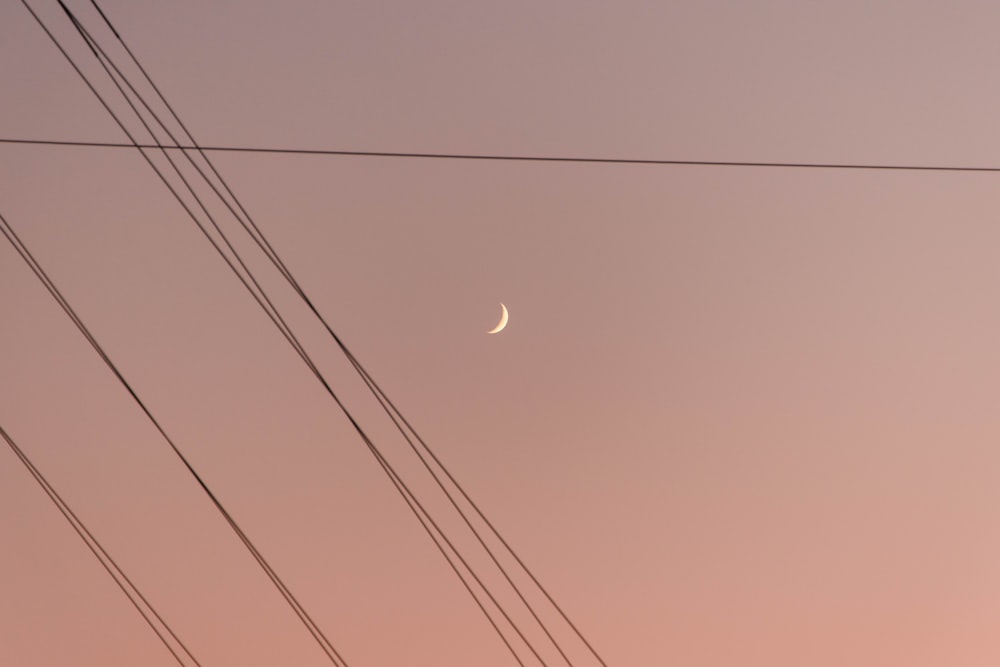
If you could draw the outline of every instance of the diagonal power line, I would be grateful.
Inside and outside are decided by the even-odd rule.
[[[455,561],[449,554],[449,550],[454,554],[454,558],[463,566],[519,637],[544,667],[545,662],[531,643],[479,576],[472,568],[438,524],[430,515],[405,482],[397,473],[371,440],[335,393],[300,343],[262,287],[214,219],[181,173],[169,155],[165,155],[171,164],[212,225],[246,275],[242,275],[223,252],[223,258],[236,273],[241,282],[250,290],[253,297],[267,313],[269,317],[296,351],[351,423],[398,491],[450,565],[506,645],[519,663],[523,665],[517,654],[471,587],[469,583],[459,570]],[[114,63],[100,45],[73,15],[62,5],[70,19],[106,72],[118,90],[126,99],[129,106],[136,115],[148,133],[152,136],[154,141],[159,141],[149,124],[142,117],[136,105],[141,105],[174,143],[178,143],[176,138]],[[281,272],[292,284],[297,292],[305,299],[306,297],[272,248],[235,195],[225,182],[222,176],[203,153],[201,154],[212,172],[246,218],[251,230],[211,181],[206,174],[185,151],[182,154],[191,164],[212,190],[223,202],[236,219],[261,247],[272,261],[276,263]],[[122,42],[126,50],[164,104],[192,142],[193,139],[176,114],[132,53]],[[135,98],[135,104],[126,94],[123,85],[129,89]],[[206,231],[201,223],[192,216],[195,222],[202,231]],[[117,32],[109,23],[112,33],[121,40]],[[212,245],[221,252],[221,248],[212,240]],[[162,179],[163,175],[154,165],[154,169]],[[110,111],[105,101],[98,95],[105,107]],[[553,642],[555,642],[550,633],[546,629],[546,633]],[[315,307],[306,299],[309,306],[315,312]],[[168,184],[175,197],[178,193]],[[112,113],[120,126],[122,121]],[[135,138],[125,130],[136,145]],[[185,206],[188,214],[192,214],[192,210]],[[326,325],[332,336],[337,337]],[[513,585],[509,577],[504,573],[508,581]],[[523,596],[518,593],[522,600],[527,604]],[[351,357],[352,364],[358,363]],[[565,657],[564,653],[559,649],[560,653]],[[347,349],[343,350],[350,356]],[[99,12],[99,7],[93,3]],[[370,382],[367,377],[365,382]],[[535,614],[535,619],[540,621]],[[338,338],[338,344],[342,345]]]
[[[216,231],[221,235],[230,251],[234,254],[243,270],[247,272],[247,276],[243,275],[236,267],[210,235],[189,206],[184,203],[176,189],[166,180],[164,174],[150,161],[151,166],[192,219],[211,242],[215,248],[264,310],[268,316],[279,329],[331,396],[339,405],[360,435],[399,492],[403,495],[404,499],[421,522],[445,557],[468,589],[501,637],[501,638],[517,659],[517,654],[486,611],[446,551],[445,546],[451,550],[490,599],[537,658],[544,666],[544,662],[531,645],[530,641],[524,636],[477,575],[469,566],[441,530],[434,520],[429,515],[384,457],[380,453],[335,394],[296,339],[268,298],[247,268],[239,258],[234,248],[225,239],[225,235],[205,209],[198,196],[180,173],[178,174],[190,193],[198,203]],[[337,664],[340,657],[323,634],[290,593],[280,582],[272,579],[309,629],[327,652],[329,657]],[[105,100],[93,87],[89,80],[83,74],[72,59],[48,30],[43,22],[35,14],[31,12],[44,30],[52,39],[86,83],[133,142],[131,147],[135,148],[138,143],[133,136],[125,127],[119,118],[108,106]],[[104,67],[108,75],[114,80],[114,76],[108,68],[109,64],[120,77],[120,72],[108,61],[102,49],[91,38],[68,10],[66,11],[72,22],[84,38],[88,46]],[[141,116],[138,110],[130,100],[129,105],[137,116]],[[127,94],[115,80],[116,86],[121,94],[127,98]],[[258,561],[270,574],[274,574],[259,557]],[[144,128],[153,136],[152,130],[146,122],[142,121]],[[446,545],[442,545],[434,533],[440,535]],[[176,171],[177,167],[168,156],[168,160]],[[123,79],[124,83],[138,96],[129,84]],[[31,11],[30,6],[22,0],[23,4]],[[144,158],[149,159],[144,152],[140,151]],[[140,99],[140,103],[146,107],[145,103]],[[154,134],[153,140],[158,141]],[[229,523],[236,529],[233,522]],[[206,176],[198,170],[204,178]],[[255,551],[254,556],[259,555]],[[518,657],[518,662],[522,664]]]
[[[329,641],[233,517],[202,476],[180,449],[122,373],[25,244],[6,218],[0,213],[0,232],[52,296],[145,415],[211,502],[260,566],[336,667],[348,667],[346,662]]]
[[[185,644],[118,564],[21,448],[17,445],[11,436],[0,425],[0,436],[21,462],[99,562],[112,578],[180,666],[187,667],[192,663],[197,667],[202,666]],[[6,233],[1,226],[0,231]]]
[[[421,450],[423,449],[528,576],[539,590],[602,666],[606,664],[585,637],[487,518],[463,488],[337,335],[296,280],[289,269],[196,141],[183,122],[118,32],[100,9],[95,0],[91,2],[183,132],[187,140],[203,159],[241,213],[242,217],[233,209],[211,182],[210,187],[223,201],[237,221],[252,238],[324,327],[351,363],[433,479],[507,582],[564,660],[572,667],[573,663],[482,536]],[[176,146],[181,144],[162,122],[89,34],[83,34],[93,49],[97,49],[113,68],[122,80],[167,133]],[[500,612],[543,665],[545,663],[503,609],[497,605]],[[389,467],[387,472],[402,493],[406,486]],[[207,182],[207,177],[184,150],[184,155]],[[382,466],[388,467],[378,452],[372,449]],[[372,448],[365,434],[358,428],[359,433],[368,446]],[[487,588],[484,593],[496,604],[496,600]],[[78,22],[73,20],[81,34],[86,32]],[[441,532],[441,537],[455,551],[447,537]],[[423,512],[432,525],[437,528],[436,522]],[[465,559],[456,552],[458,559],[467,567]],[[482,585],[477,575],[470,571],[474,579]],[[329,391],[325,381],[317,374],[320,380]],[[419,502],[409,494],[417,506]]]

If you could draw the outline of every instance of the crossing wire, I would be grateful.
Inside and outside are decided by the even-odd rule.
[[[548,600],[601,664],[607,666],[601,657],[523,562],[449,471],[342,341],[305,292],[211,161],[198,144],[191,133],[119,33],[95,1],[91,0],[92,4],[175,120],[192,146],[202,157],[246,219],[246,223],[230,208],[236,218],[321,323],[338,346],[346,356],[426,469],[522,602],[567,663],[572,664],[564,651],[478,531],[413,441],[414,438],[433,460]]]
[[[827,162],[714,160],[599,157],[427,152],[378,151],[310,148],[244,146],[227,146],[196,144],[163,145],[159,144],[135,144],[120,142],[19,138],[0,138],[0,143],[44,146],[125,149],[158,149],[223,153],[269,154],[388,158],[405,158],[445,160],[560,163],[623,165],[732,167],[796,169],[958,172],[1000,173],[1000,167],[982,166],[915,165],[882,163],[849,163]]]
[[[105,363],[123,385],[197,482],[230,527],[248,550],[330,660],[336,667],[347,667],[347,663],[267,560],[238,524],[216,495],[184,455],[98,343],[31,254],[14,233],[23,251],[22,256],[71,319],[91,344]],[[102,99],[46,25],[26,1],[22,3],[69,62],[103,103]],[[169,183],[163,180],[189,213],[189,209]],[[156,169],[155,165],[144,153],[143,157]],[[68,9],[60,2],[65,11],[72,16]],[[9,232],[14,232],[5,221]],[[207,229],[202,228],[203,232],[208,235]]]
[[[486,524],[496,535],[550,602],[598,660],[605,664],[587,640],[535,577],[482,513],[465,491],[448,471],[383,392],[350,352],[315,307],[278,256],[244,208],[204,152],[198,151],[246,217],[253,230],[252,232],[226,201],[227,206],[247,232],[257,243],[323,324],[351,362],[406,440],[466,524],[471,530],[480,544],[485,550],[539,625],[567,663],[572,664],[561,647],[492,551],[435,472],[404,429],[403,425],[412,432],[415,437],[445,473]],[[186,134],[188,138],[197,149],[197,144],[181,120],[129,48],[96,3],[91,2],[104,19],[112,33],[117,37],[128,54]],[[135,89],[102,50],[102,54],[137,97],[142,98]],[[142,103],[176,143],[176,139],[143,99]],[[191,162],[220,198],[225,200],[196,164],[188,157]],[[100,48],[89,35],[84,35],[92,51]],[[74,23],[81,33],[85,32],[79,22],[74,19]],[[523,637],[517,627],[512,624],[516,631]],[[501,607],[501,612],[509,619]]]
[[[447,546],[451,550],[508,623],[533,654],[544,666],[545,662],[531,643],[477,574],[470,566],[448,537],[407,487],[405,483],[394,471],[332,389],[328,382],[324,378],[268,296],[222,230],[208,211],[198,195],[187,180],[181,173],[174,161],[167,154],[167,159],[190,193],[195,199],[215,230],[222,238],[226,246],[235,257],[237,262],[246,274],[249,281],[253,283],[253,289],[228,259],[216,243],[212,243],[244,285],[251,293],[261,307],[265,309],[273,323],[278,327],[283,335],[293,347],[299,355],[347,417],[366,445],[378,461],[396,488],[403,496],[409,506],[458,576],[469,592],[475,595],[440,542],[435,536],[435,532],[442,538]],[[64,9],[76,28],[117,88],[148,133],[156,140],[156,136],[117,80],[110,70],[113,69],[116,75],[171,139],[177,141],[168,128],[127,78],[109,57],[103,49],[68,9],[63,5]],[[238,220],[242,223],[237,214],[202,170],[186,153],[185,156],[200,175]],[[209,163],[213,171],[227,189],[233,199],[246,215],[245,210],[223,180],[221,174]],[[568,660],[563,652],[547,629],[543,627],[545,633],[556,646],[562,656]],[[487,613],[487,617],[494,629],[499,630],[492,618]],[[501,638],[507,646],[513,653],[513,649],[501,632]],[[204,233],[204,228],[187,208],[189,213]],[[507,573],[503,571],[507,581],[514,585]],[[518,589],[517,594],[527,605],[527,602]],[[476,602],[485,613],[485,609],[477,597]],[[124,130],[124,126],[116,116],[115,119]],[[154,170],[163,178],[158,169],[154,166]],[[105,108],[110,111],[110,106],[104,103]],[[541,622],[533,610],[532,615]],[[254,224],[254,230],[260,233],[258,228]],[[520,663],[520,659],[515,653],[515,657]],[[485,546],[478,534],[479,541]],[[493,560],[499,564],[491,553]],[[268,244],[267,249],[273,252]],[[211,239],[207,232],[205,235]]]
[[[236,212],[202,170],[185,152],[185,156],[260,248],[321,323],[351,363],[418,458],[470,530],[535,621],[565,661],[572,666],[572,661],[502,564],[424,456],[407,433],[407,428],[437,462],[439,466],[443,466],[384,393],[323,317],[220,173],[206,154],[199,149],[194,137],[133,52],[94,0],[93,5],[155,93],[240,211]],[[88,32],[84,37],[96,48],[127,86],[173,141],[177,139],[155,113]],[[596,653],[572,622],[563,614],[564,618],[592,652]],[[529,575],[541,589],[540,584],[529,570]],[[458,482],[445,470],[454,485]],[[522,568],[526,569],[522,561],[514,554]],[[470,503],[472,499],[459,487]],[[547,592],[542,589],[543,593],[555,604]],[[85,31],[76,21],[78,30]],[[501,542],[509,548],[501,537]]]
[[[391,468],[383,456],[374,448],[374,444],[368,438],[361,429],[359,424],[353,418],[322,376],[294,338],[294,336],[280,318],[279,314],[270,312],[268,306],[274,307],[264,294],[262,298],[266,300],[267,306],[254,291],[247,281],[239,272],[207,231],[201,224],[191,210],[181,198],[175,189],[171,186],[162,173],[144,152],[143,155],[166,185],[173,195],[177,198],[188,214],[196,223],[209,240],[215,248],[223,257],[247,289],[250,290],[254,297],[265,311],[286,337],[310,368],[317,376],[323,384],[328,393],[331,395],[348,417],[355,428],[362,436],[365,441],[367,446],[370,448],[380,464],[392,480],[397,489],[404,497],[409,496],[407,503],[414,512],[418,514],[419,520],[419,513],[423,513],[430,522],[431,526],[430,528],[422,518],[421,522],[426,530],[430,533],[432,528],[440,534],[449,548],[453,551],[465,567],[491,600],[529,648],[542,664],[545,664],[534,648],[513,621],[506,613],[489,590],[447,538],[426,511],[422,507],[410,491],[405,488],[405,484]],[[83,79],[113,117],[125,133],[132,139],[133,137],[110,108],[101,95],[95,90],[93,86],[61,45],[54,37],[41,20],[32,12],[38,22],[68,60],[77,72]],[[315,629],[314,638],[318,633],[317,641],[320,641],[320,636],[325,639],[319,629],[315,626],[294,599],[294,595],[290,598],[290,592],[281,585],[282,593],[300,616],[305,615],[303,622],[310,621],[306,623],[312,633]],[[449,563],[462,580],[466,587],[473,596],[476,597],[470,586],[464,579],[453,562],[448,556],[441,544],[432,534],[432,538],[445,556]],[[171,161],[172,165],[184,182],[190,193],[198,200],[198,196],[180,173],[176,165]],[[490,622],[497,631],[501,634],[501,638],[510,650],[514,651],[493,620],[487,613]],[[101,58],[93,42],[85,35],[83,36],[88,42],[88,46],[97,58]],[[64,9],[79,30],[81,27],[69,11],[62,5]],[[140,119],[147,130],[152,135],[152,131],[141,117],[140,114]],[[139,115],[137,110],[129,99],[129,105],[138,116]],[[213,221],[213,225],[220,234],[224,237],[223,233]],[[208,215],[207,211],[199,199],[199,204],[204,212]],[[115,82],[118,87],[120,92],[125,96],[124,90]],[[477,603],[484,612],[486,613],[481,603],[477,598]],[[226,240],[227,246],[235,253],[230,243]],[[515,656],[518,660],[519,664],[524,664],[514,652]],[[255,286],[259,288],[255,280],[251,277],[249,278],[253,281]],[[246,269],[245,265],[240,261],[241,266]],[[335,652],[331,644],[329,649]],[[158,144],[156,148],[162,148]],[[104,70],[108,71],[106,65]],[[113,76],[108,72],[109,76]]]

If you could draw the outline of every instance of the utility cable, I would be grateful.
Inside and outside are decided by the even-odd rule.
[[[536,622],[567,664],[573,667],[573,663],[515,582],[422,454],[394,414],[385,395],[319,312],[211,160],[199,149],[193,136],[137,58],[97,4],[92,0],[94,6],[149,84],[235,204],[239,209],[238,213],[186,150],[183,154],[243,228],[324,326],[358,373],[393,423],[480,544]],[[89,32],[74,18],[74,23],[97,56],[108,64],[147,111],[174,142],[178,140]],[[237,253],[237,259],[277,317],[282,318]],[[281,326],[288,336],[295,337],[282,319]],[[301,354],[304,350],[298,341],[289,340]],[[213,227],[226,238],[212,218]],[[226,239],[227,246],[236,255],[234,248]],[[151,134],[153,133],[143,120],[143,124]],[[202,205],[202,210],[208,215],[207,209]],[[120,92],[124,95],[124,91],[118,86]]]
[[[397,488],[426,529],[426,524],[420,516],[421,512],[440,535],[490,599],[493,604],[544,667],[545,662],[486,586],[419,501],[395,472],[354,418],[324,378],[264,290],[209,212],[193,188],[180,172],[179,168],[167,154],[168,160],[214,228],[221,237],[255,288],[251,287],[231,262],[226,262],[241,281],[271,318],[275,324],[347,417],[366,445],[376,457],[386,473]],[[176,142],[176,139],[160,118],[155,113],[97,42],[60,0],[61,5],[80,34],[107,74],[113,81],[120,94],[125,98],[129,106],[136,115],[147,132],[156,140],[155,134],[140,113],[116,78],[115,73],[141,104],[172,140]],[[217,196],[224,201],[231,212],[239,219],[239,216],[193,160],[185,154],[188,159],[205,181],[210,185]],[[446,553],[442,550],[449,563],[462,580],[462,574],[456,569]],[[217,251],[225,258],[218,245],[213,243]],[[491,625],[497,629],[495,622],[490,618]],[[506,638],[501,636],[505,643],[510,648]],[[120,120],[116,118],[120,125],[125,129]],[[110,111],[109,104],[104,107]],[[442,548],[435,538],[435,543]],[[477,603],[483,608],[477,598]],[[546,629],[546,634],[552,638]],[[199,224],[204,233],[204,228]],[[463,581],[468,589],[468,584]]]
[[[279,271],[323,326],[351,363],[421,462],[529,612],[566,662],[572,666],[572,662],[488,545],[412,440],[406,429],[412,434],[517,562],[565,621],[602,665],[608,667],[583,635],[473,501],[466,492],[379,386],[335,332],[303,289],[209,158],[199,146],[192,134],[120,34],[94,0],[90,1],[138,69],[182,130],[193,148],[198,152],[240,210],[246,222],[226,203],[237,220]],[[220,199],[226,199],[213,187]],[[165,125],[153,114],[168,133]],[[210,180],[198,169],[205,180]],[[171,139],[180,144],[171,133]],[[130,83],[129,88],[138,96]]]
[[[400,422],[406,425],[488,526],[492,530],[549,601],[602,665],[604,662],[577,628],[500,535],[450,473],[392,403],[333,330],[312,302],[244,207],[205,153],[199,149],[196,140],[116,29],[95,1],[91,0],[92,4],[180,127],[248,221],[243,220],[190,157],[188,159],[228,208],[244,229],[254,240],[322,324],[350,361],[411,448],[512,588],[535,620],[566,662],[572,667],[572,662],[488,545],[414,443]],[[180,143],[143,99],[142,103],[175,143]],[[137,98],[141,96],[112,62],[115,70]],[[93,38],[88,33],[85,38],[99,49]],[[82,26],[76,22],[79,31]],[[110,60],[102,50],[105,59]]]
[[[187,667],[192,663],[197,667],[202,665],[168,624],[71,508],[1,425],[0,435],[78,535],[112,578],[180,666]],[[179,653],[178,649],[188,658],[184,659]],[[0,229],[5,235],[7,230]]]
[[[0,213],[0,231],[43,284],[106,365],[120,382],[173,451],[244,545],[262,568],[268,577],[311,632],[320,632],[300,616],[305,612],[277,574],[175,443],[123,375],[27,247],[7,220]],[[339,667],[347,667],[346,663],[332,647],[328,648],[320,641],[332,662]]]
[[[445,160],[563,163],[624,165],[732,167],[763,168],[898,171],[973,172],[1000,173],[1000,167],[980,166],[915,165],[882,163],[856,163],[820,162],[657,159],[495,154],[348,150],[308,148],[201,145],[188,145],[162,146],[168,150],[238,153],[388,158],[403,158]],[[161,148],[157,145],[147,144],[134,145],[122,142],[16,138],[0,138],[0,143],[65,147],[83,147],[116,149]]]
[[[291,332],[280,318],[280,314],[276,312],[272,313],[261,299],[261,297],[257,295],[237,269],[214,241],[197,219],[197,218],[188,206],[183,201],[175,189],[171,186],[162,173],[143,151],[140,152],[146,160],[157,173],[167,186],[171,192],[178,200],[191,218],[195,221],[212,243],[215,248],[227,262],[227,263],[244,285],[251,293],[257,301],[260,306],[267,312],[273,323],[278,327],[289,342],[296,350],[313,372],[321,381],[326,389],[342,409],[348,416],[356,430],[362,433],[364,432],[360,430],[360,426],[347,411],[345,406],[341,403],[339,399],[334,393],[326,381],[321,376],[318,370],[305,353],[304,349],[297,342]],[[77,72],[84,80],[93,93],[95,94],[102,103],[105,108],[109,112],[129,138],[134,140],[131,134],[123,124],[116,114],[112,111],[107,103],[103,98],[96,90],[66,51],[62,47],[45,25],[31,9],[24,0],[22,1],[46,32]],[[456,553],[470,572],[500,611],[526,644],[537,657],[537,651],[533,648],[528,640],[524,636],[513,621],[506,613],[475,573],[461,557],[461,555],[457,553],[457,549],[449,543],[449,545]],[[310,630],[319,642],[321,637],[317,637],[317,634],[321,636],[323,635],[311,620],[301,607],[294,598],[283,584],[279,588],[288,601],[290,605],[292,605],[296,612],[305,623],[307,620],[311,621],[306,623]],[[101,57],[89,37],[81,30],[82,26],[75,19],[66,7],[60,2],[61,5],[71,19],[77,29],[81,31],[81,36],[87,41],[88,46],[97,58],[101,60]],[[125,94],[120,85],[119,86],[115,80],[115,83],[119,90],[126,98],[130,106],[140,119],[147,131],[152,134],[152,131],[146,123],[141,117],[141,115]],[[203,211],[205,211],[207,216],[207,211],[195,192],[185,180],[185,183],[193,196],[198,199]],[[374,450],[373,452],[380,461],[384,468],[388,465],[384,458]],[[218,226],[213,221],[213,225],[220,234],[225,240],[225,235]],[[263,290],[261,290],[264,299],[267,300],[267,304],[273,308],[273,304],[267,299],[266,294],[263,294]],[[236,253],[231,244],[226,239],[226,244],[235,255]],[[113,75],[108,70],[102,60],[101,63],[107,73],[114,79]],[[370,448],[374,448],[373,443],[364,436],[367,441],[366,443]],[[501,632],[501,637],[506,645],[511,648],[509,643]],[[240,259],[240,263],[249,275],[249,271]],[[386,473],[393,477],[394,473],[387,469]],[[259,289],[260,289],[256,282],[251,275],[250,278]],[[178,171],[176,166],[171,160],[171,163],[174,167],[175,171]],[[158,144],[157,143],[156,148],[161,149],[164,147]],[[258,560],[263,567],[266,564],[259,559]],[[491,624],[496,628],[496,624],[490,619]],[[442,531],[442,535],[447,541],[447,538]],[[438,531],[441,532],[439,527],[435,526]],[[335,651],[330,644],[330,649]],[[522,664],[520,660],[518,657],[518,662]],[[476,602],[482,607],[481,603]],[[426,510],[420,509],[426,513]],[[517,658],[516,652],[514,657]],[[396,479],[400,479],[397,475]],[[459,576],[461,579],[461,575],[459,572]],[[401,494],[404,491],[400,490]],[[411,509],[413,508],[411,504]]]
[[[346,662],[326,636],[269,564],[201,479],[155,420],[153,421],[188,469],[196,478],[226,520],[237,534],[299,618],[330,660],[339,667],[346,667]],[[130,139],[134,140],[132,135],[83,73],[72,58],[26,1],[21,1],[74,69]],[[174,188],[145,152],[139,151],[143,156],[217,251],[253,294],[252,290],[242,276]],[[254,294],[255,298],[279,329],[284,330],[261,300]],[[75,26],[80,26],[75,18],[66,6],[59,0],[61,6]],[[181,177],[196,200],[197,195],[188,183]],[[100,59],[93,45],[88,42],[88,46],[97,58]],[[152,420],[152,415],[140,401],[140,405]],[[138,402],[138,397],[126,383],[126,386]],[[127,100],[135,113],[139,115],[131,101]],[[143,120],[143,124],[152,136],[152,132]],[[170,161],[174,168],[179,174],[179,169]],[[108,364],[111,361],[102,354]]]

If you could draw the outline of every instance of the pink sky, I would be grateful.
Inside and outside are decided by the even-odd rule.
[[[1000,316],[996,174],[586,165],[225,154],[216,163],[332,324],[509,539],[609,663],[615,667],[992,666],[1000,662],[1000,420]],[[677,159],[1000,166],[997,5],[971,2],[541,3],[105,2],[101,4],[202,143],[214,145]],[[353,666],[491,667],[514,664],[347,424],[134,151],[0,145],[0,212],[10,220],[154,412]],[[6,242],[0,244],[0,420],[206,665],[329,665],[144,417]],[[9,451],[0,455],[0,663],[17,667],[171,665],[173,661]],[[0,138],[126,140],[18,2],[0,6]],[[350,369],[262,262],[257,265],[341,394],[379,443],[402,462],[404,451]],[[30,4],[89,62],[55,1]],[[511,311],[507,331],[488,337],[503,301]],[[97,29],[89,2],[67,2]]]

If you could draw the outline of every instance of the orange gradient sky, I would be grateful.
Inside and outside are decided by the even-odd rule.
[[[994,666],[1000,662],[1000,418],[1000,225],[996,174],[529,163],[217,153],[215,162],[335,328],[613,667]],[[104,0],[102,6],[202,144],[216,145],[664,159],[1000,166],[998,4],[985,2],[503,2],[355,3],[276,1],[142,3]],[[514,663],[342,417],[134,150],[0,145],[0,209],[174,438],[354,667],[501,667]],[[5,241],[0,246],[0,421],[207,666],[329,665],[135,405]],[[171,658],[9,451],[0,460],[0,663],[19,667],[173,665]],[[0,138],[126,141],[19,2],[0,5]],[[255,263],[339,392],[378,442],[402,462],[406,453],[354,374],[272,272]],[[98,72],[56,2],[33,0],[31,4],[96,76]],[[87,1],[66,1],[111,46]],[[490,337],[502,300],[511,312],[507,330]]]

